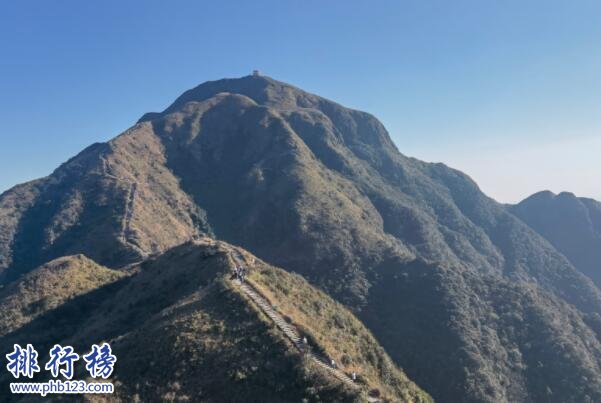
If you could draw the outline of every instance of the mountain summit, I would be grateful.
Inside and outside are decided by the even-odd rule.
[[[396,364],[433,397],[445,401],[511,402],[522,401],[601,401],[601,291],[553,246],[505,207],[484,195],[469,177],[442,164],[429,164],[400,154],[382,124],[370,114],[354,110],[262,75],[207,82],[186,92],[163,112],[147,114],[134,126],[107,143],[93,145],[62,165],[51,176],[15,187],[0,196],[0,267],[3,282],[16,281],[38,266],[58,257],[80,253],[115,270],[141,260],[146,260],[188,240],[207,236],[239,245],[269,263],[299,274],[353,311],[371,331]]]

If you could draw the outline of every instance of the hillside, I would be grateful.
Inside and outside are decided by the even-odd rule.
[[[570,193],[565,192],[557,195],[547,191],[534,194],[516,205],[510,207],[512,212],[545,238],[559,251],[566,256],[575,267],[594,281],[597,286],[601,288],[601,203],[592,199],[577,197]]]
[[[186,92],[163,112],[146,114],[136,125],[106,144],[93,145],[43,179],[16,187],[0,195],[0,281],[13,281],[48,260],[68,254],[83,253],[101,264],[115,269],[164,251],[185,241],[206,235],[243,247],[267,263],[297,273],[354,312],[399,367],[436,399],[451,401],[505,402],[524,401],[601,401],[601,291],[569,262],[553,245],[500,204],[484,195],[469,177],[442,164],[429,164],[400,154],[381,123],[370,114],[353,110],[268,77],[251,76],[208,82]],[[103,315],[98,322],[110,319],[137,322],[135,301],[121,315]],[[142,290],[133,290],[126,300],[141,298]],[[264,288],[275,296],[279,290]]]
[[[344,344],[352,361],[352,368],[362,375],[362,386],[357,389],[349,387],[305,358],[259,309],[240,291],[240,287],[231,277],[233,262],[231,245],[204,239],[177,247],[144,263],[132,272],[131,276],[98,305],[81,316],[70,315],[70,333],[65,333],[62,340],[83,348],[101,340],[111,340],[119,364],[112,381],[116,382],[116,395],[109,397],[109,401],[155,400],[232,401],[365,401],[367,392],[377,389],[381,395],[395,401],[421,402],[431,400],[399,371],[366,329],[345,309],[298,277],[267,265],[246,253],[248,268],[253,278],[268,276],[294,284],[299,294],[312,296],[312,303],[328,307],[328,312],[342,319],[342,328],[349,332]],[[65,325],[48,320],[80,301],[72,300],[56,307],[54,314],[48,312],[37,317],[31,325],[2,338],[2,344],[21,338],[33,339],[40,345],[55,343],[57,339],[48,339],[45,334],[57,334],[56,329]],[[335,334],[320,333],[326,319],[308,311],[303,317],[309,324],[303,329],[309,334],[320,334],[320,338],[311,338],[310,346],[333,356],[337,355]],[[273,304],[285,306],[294,305],[293,296],[278,295]],[[340,370],[351,370],[351,364],[345,365],[342,360]],[[49,329],[42,334],[35,331],[42,326]],[[291,322],[296,320],[296,312],[289,312]]]
[[[72,299],[95,290],[99,290],[103,287],[109,289],[111,284],[124,277],[124,273],[103,267],[82,255],[58,258],[32,271],[17,282],[0,289],[0,311],[2,315],[0,319],[0,336],[4,336],[10,332],[23,326],[40,316],[45,314]]]

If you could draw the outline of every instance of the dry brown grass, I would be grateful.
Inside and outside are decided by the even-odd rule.
[[[302,277],[271,266],[246,254],[247,264],[251,268],[248,279],[279,312],[293,323],[309,340],[314,350],[324,353],[335,360],[339,368],[348,374],[356,372],[362,383],[366,384],[366,390],[378,389],[383,397],[391,401],[431,401],[430,397],[412,382],[394,364],[372,335],[351,312],[319,290],[307,283]]]
[[[124,277],[125,273],[109,269],[99,265],[82,255],[75,255],[56,259],[32,271],[19,281],[10,284],[0,291],[0,337],[28,323],[37,317],[55,308],[69,300],[105,285],[116,281]]]

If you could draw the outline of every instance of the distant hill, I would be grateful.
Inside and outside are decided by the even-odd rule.
[[[534,194],[518,204],[511,207],[511,211],[549,241],[556,249],[565,255],[576,268],[589,277],[601,288],[601,203],[589,198],[580,198],[571,193],[565,192],[556,195],[548,191]]]
[[[186,92],[163,112],[147,114],[134,126],[107,143],[93,145],[59,167],[51,176],[18,186],[0,195],[0,283],[16,281],[51,259],[81,253],[114,270],[157,255],[168,257],[168,250],[191,239],[207,236],[241,246],[267,263],[298,274],[354,312],[400,369],[435,398],[444,401],[487,402],[549,401],[576,402],[601,401],[601,291],[554,246],[505,207],[484,195],[469,177],[442,164],[426,163],[400,154],[382,124],[370,114],[353,110],[269,77],[251,76],[207,82]],[[101,316],[133,325],[160,298],[145,299],[142,287],[123,296],[122,313]],[[336,320],[315,336],[331,337]],[[292,281],[287,292],[294,293]]]
[[[377,390],[379,395],[392,401],[425,402],[432,400],[400,371],[361,323],[342,306],[312,287],[303,279],[268,265],[245,253],[250,282],[268,292],[271,300],[294,325],[298,319],[313,348],[337,359],[340,370],[359,373],[364,387],[354,390],[305,358],[261,311],[258,307],[245,297],[231,275],[233,264],[230,245],[202,240],[179,246],[136,267],[118,283],[112,293],[95,299],[96,305],[77,315],[72,310],[101,289],[102,285],[56,304],[39,315],[18,331],[0,338],[2,345],[11,345],[12,341],[25,340],[46,347],[58,342],[69,343],[84,349],[94,342],[110,340],[119,362],[113,380],[117,385],[115,396],[109,397],[110,401],[192,400],[197,401],[352,401],[363,402],[370,391]],[[59,288],[47,289],[41,280],[33,283],[28,278],[48,278],[46,266],[33,271],[14,285],[28,284],[28,293],[35,293],[58,299],[64,292]],[[51,266],[61,266],[51,281],[67,282],[71,269],[54,262]],[[290,285],[294,287],[293,295],[277,291]],[[322,332],[335,320],[335,332]],[[3,313],[9,314],[13,311],[5,303]],[[64,263],[82,257],[59,259]],[[296,297],[311,297],[301,301]]]

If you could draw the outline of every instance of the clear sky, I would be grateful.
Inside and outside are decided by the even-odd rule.
[[[183,91],[207,80],[247,75],[254,67],[277,79],[286,81],[349,106],[371,112],[384,122],[402,153],[429,161],[442,161],[471,175],[486,193],[503,202],[514,202],[538,190],[567,191],[601,200],[601,1],[540,0],[288,1],[67,1],[19,0],[0,4],[0,191],[27,180],[45,175],[92,142],[108,140],[132,125],[144,112],[162,110]]]

